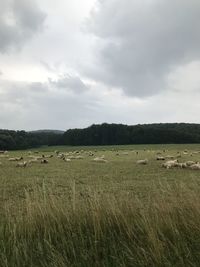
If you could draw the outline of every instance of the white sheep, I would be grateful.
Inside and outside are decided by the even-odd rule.
[[[10,158],[7,160],[12,161],[18,161],[23,160],[23,157],[16,157],[14,158]]]
[[[75,159],[84,159],[84,157],[82,156],[76,156]]]
[[[137,164],[143,165],[147,165],[148,164],[148,160],[146,159],[142,160],[137,160]]]
[[[185,162],[185,163],[188,167],[192,165],[197,164],[193,161],[189,161]]]
[[[69,158],[64,158],[62,159],[66,162],[71,162],[71,159]]]
[[[173,167],[178,167],[179,165],[177,158],[176,160],[171,160],[166,162],[162,164],[162,167],[169,169]]]
[[[27,161],[23,161],[25,162],[21,162],[16,165],[16,167],[24,167],[24,169],[27,165]]]
[[[106,163],[108,161],[101,157],[97,157],[92,160],[96,162]]]
[[[200,170],[200,163],[195,163],[197,164],[194,164],[188,167],[191,169],[194,170]]]
[[[188,167],[186,163],[176,163],[178,164],[177,167],[183,168],[187,168]]]

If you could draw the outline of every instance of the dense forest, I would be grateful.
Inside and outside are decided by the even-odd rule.
[[[59,134],[52,132],[41,132],[39,131],[33,132],[17,131],[5,130],[0,130],[0,150],[18,150],[31,148],[38,147],[45,145],[59,145],[59,141],[61,140],[61,134]]]
[[[70,129],[63,133],[58,131],[40,131],[30,132],[20,131],[0,130],[0,150],[7,150],[24,149],[38,147],[45,145],[51,146],[54,145],[70,145],[74,146],[81,145],[95,145],[140,144],[147,144],[188,143],[200,143],[200,124],[174,123],[150,124],[130,126],[121,124],[110,124],[104,123],[100,125],[93,125],[84,129]]]

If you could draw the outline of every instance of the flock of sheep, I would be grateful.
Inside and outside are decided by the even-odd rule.
[[[24,168],[35,163],[47,164],[50,161],[47,159],[55,157],[64,161],[69,162],[73,160],[80,160],[86,157],[92,157],[91,161],[95,162],[106,163],[108,162],[104,155],[98,157],[95,155],[97,151],[96,150],[92,151],[87,151],[82,150],[78,151],[62,152],[56,151],[52,154],[48,154],[38,155],[40,153],[37,151],[29,151],[27,156],[28,158],[25,162],[23,157],[9,157],[8,151],[0,151],[0,158],[5,158],[9,161],[17,163],[15,167],[22,167]],[[182,152],[177,152],[176,156],[168,155],[164,156],[166,153],[166,149],[161,152],[157,152],[155,160],[160,161],[165,161],[161,166],[167,169],[176,168],[186,168],[194,170],[200,170],[200,162],[192,160],[180,162],[180,158],[185,155],[194,156],[200,153],[200,151],[188,152],[186,149]],[[138,157],[139,151],[121,151],[121,152],[114,150],[115,156],[124,156],[129,155],[130,152],[134,152]],[[150,161],[147,159],[140,159],[135,162],[140,165],[147,165]],[[149,151],[143,150],[147,152],[153,152],[149,150]],[[2,165],[1,161],[0,165]]]
[[[157,155],[156,160],[159,161],[165,161],[161,166],[167,169],[170,169],[175,167],[182,168],[186,168],[194,170],[200,170],[200,162],[191,160],[183,162],[179,162],[179,159],[177,159],[182,157],[182,154],[184,155],[188,155],[188,153],[191,157],[197,154],[200,154],[200,151],[195,151],[189,154],[187,150],[184,150],[183,153],[177,152],[177,155],[175,156],[168,155],[166,156],[161,155],[163,154],[167,151],[163,150],[163,152],[158,152]],[[148,164],[148,160],[146,159],[142,160],[138,160],[136,164],[140,164],[144,165]]]

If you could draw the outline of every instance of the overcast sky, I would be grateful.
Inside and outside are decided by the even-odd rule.
[[[94,123],[110,122],[130,124],[162,122],[189,122],[200,123],[200,0],[83,0],[0,0],[0,128],[32,130],[39,129],[65,129],[77,127],[86,127]]]

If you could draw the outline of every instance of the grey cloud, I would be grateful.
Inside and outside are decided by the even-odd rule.
[[[64,77],[60,77],[58,80],[54,81],[50,80],[50,84],[56,87],[57,88],[64,89],[68,89],[74,92],[75,93],[82,93],[88,90],[88,88],[81,79],[77,76],[75,76],[65,75]]]
[[[5,53],[12,49],[18,49],[29,39],[38,31],[40,31],[43,27],[44,21],[46,16],[40,9],[36,4],[35,0],[1,0],[0,23],[0,53]]]
[[[80,98],[75,94],[69,94],[64,90],[56,90],[56,86],[52,91],[52,84],[48,83],[38,83],[16,82],[4,81],[0,80],[0,104],[1,108],[0,121],[0,128],[5,128],[16,129],[27,129],[50,128],[55,127],[59,129],[65,129],[79,125],[84,126],[95,120],[94,116],[93,107],[94,105],[96,108],[95,97],[84,94]],[[97,112],[94,114],[98,114],[98,110]]]
[[[133,96],[141,97],[154,95],[161,91],[166,89],[168,85],[168,75],[178,66],[199,59],[200,55],[200,33],[199,29],[200,21],[200,0],[171,0],[167,1],[163,0],[140,1],[136,0],[113,0],[107,1],[103,0],[99,0],[96,10],[91,13],[91,17],[88,24],[89,29],[98,39],[96,62],[87,72],[91,77],[111,86],[119,87],[127,94]]]

